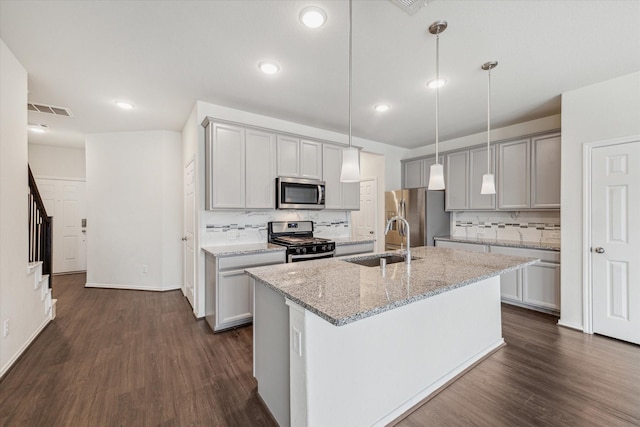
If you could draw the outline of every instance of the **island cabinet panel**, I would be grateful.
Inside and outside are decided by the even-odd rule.
[[[498,178],[499,184],[497,189],[498,193],[498,199],[499,209],[508,210],[526,209],[530,207],[530,139],[521,140],[499,144]]]
[[[465,210],[469,209],[469,150],[459,152],[450,153],[445,156],[445,163],[446,167],[445,178],[445,210]]]
[[[495,195],[485,195],[481,194],[483,175],[487,173],[487,147],[480,148],[469,150],[469,165],[470,169],[469,178],[470,179],[468,187],[469,191],[468,200],[469,198],[469,210],[494,210],[496,207],[496,199]],[[495,146],[491,146],[489,154],[490,166],[490,173],[494,174],[494,179],[496,174],[495,163]]]
[[[207,253],[205,264],[205,318],[215,333],[252,322],[254,302],[253,291],[253,285],[249,277],[245,272],[245,268],[285,263],[285,251],[273,251],[263,253],[245,254],[233,256],[215,257]]]
[[[341,183],[340,179],[342,160],[342,155],[343,147],[325,144],[322,148],[323,165],[322,166],[322,173],[325,183],[325,209],[354,210],[359,210],[360,188],[359,183]]]
[[[532,162],[531,179],[531,208],[554,209],[560,208],[560,187],[561,155],[561,138],[559,133],[533,138],[532,137],[531,144]]]
[[[206,135],[206,159],[207,165],[206,170],[207,174],[206,185],[206,203],[207,209],[245,207],[245,130],[241,127],[225,124],[212,123],[207,126]]]
[[[246,156],[245,162],[246,174],[246,208],[263,209],[273,209],[275,206],[275,179],[277,175],[276,168],[276,138],[275,134],[249,129],[247,129],[245,134]]]
[[[278,135],[277,138],[277,175],[281,176],[300,177],[300,139],[288,136]]]

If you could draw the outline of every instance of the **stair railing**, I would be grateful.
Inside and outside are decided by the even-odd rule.
[[[49,282],[49,287],[51,287],[52,279],[51,275],[52,271],[52,245],[53,225],[52,216],[48,216],[36,183],[30,168],[28,166],[28,178],[30,191],[29,196],[29,262],[42,261],[42,273],[50,275]]]

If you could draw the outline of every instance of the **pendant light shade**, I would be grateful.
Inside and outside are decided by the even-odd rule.
[[[488,195],[496,194],[495,183],[495,179],[493,174],[491,174],[490,161],[490,147],[491,113],[491,70],[499,64],[496,60],[484,63],[481,68],[486,71],[488,71],[488,86],[487,93],[488,91],[487,104],[487,173],[483,175],[483,180],[481,190],[481,194]]]
[[[340,182],[347,183],[360,182],[359,153],[358,149],[352,146],[352,120],[351,116],[352,90],[352,0],[349,0],[349,81],[348,85],[349,99],[348,105],[349,121],[349,147],[342,151],[342,164]]]
[[[439,162],[439,85],[436,85],[436,100],[435,129],[435,159],[436,163],[430,167],[430,176],[428,186],[428,190],[444,190],[445,186],[443,170],[443,166]],[[439,72],[439,34],[443,32],[447,27],[447,22],[443,20],[433,23],[429,28],[429,33],[436,35],[436,81],[440,81]]]
[[[443,170],[443,164],[435,164],[431,165],[430,170],[430,176],[428,186],[428,190],[444,190],[445,186]]]

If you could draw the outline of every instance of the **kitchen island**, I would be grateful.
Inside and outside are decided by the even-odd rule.
[[[397,418],[502,345],[499,275],[534,263],[534,259],[430,247],[412,248],[413,260],[409,266],[403,262],[387,265],[385,269],[364,266],[349,262],[373,256],[369,255],[247,269],[254,284],[254,374],[258,383],[258,393],[281,426],[336,426],[385,425]]]

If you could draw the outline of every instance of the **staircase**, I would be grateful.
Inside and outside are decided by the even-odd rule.
[[[44,303],[45,314],[50,314],[52,319],[55,318],[56,299],[52,299],[51,289],[52,283],[52,258],[53,254],[52,249],[53,218],[48,216],[30,167],[28,169],[28,179],[30,192],[29,197],[29,262],[27,268],[27,273],[34,276],[34,290],[41,290],[41,299]]]

